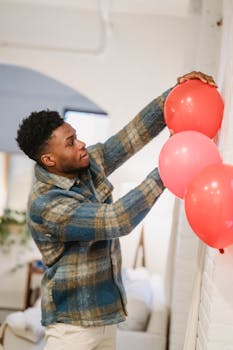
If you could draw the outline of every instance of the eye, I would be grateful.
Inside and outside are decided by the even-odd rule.
[[[72,147],[74,145],[75,141],[76,139],[77,141],[77,137],[76,134],[74,134],[68,138],[67,141],[66,146],[68,147]]]
[[[69,140],[67,140],[66,145],[66,147],[72,147],[74,144],[74,138],[69,138]]]

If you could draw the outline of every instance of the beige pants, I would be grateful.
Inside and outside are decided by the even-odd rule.
[[[45,333],[46,331],[46,345],[44,350],[116,350],[116,325],[99,327],[88,327],[86,328],[69,324],[60,323],[56,323],[46,327]]]

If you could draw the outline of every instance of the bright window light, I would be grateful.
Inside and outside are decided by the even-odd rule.
[[[109,136],[109,116],[104,113],[99,113],[83,111],[79,111],[67,110],[64,115],[64,118],[67,123],[71,124],[73,128],[75,128],[77,134],[77,138],[82,141],[86,143],[87,146],[94,144],[98,142],[104,142]]]

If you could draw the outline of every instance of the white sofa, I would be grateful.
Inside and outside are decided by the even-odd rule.
[[[127,270],[127,273],[123,275],[128,299],[128,311],[129,315],[124,323],[120,323],[117,332],[117,350],[133,349],[136,350],[165,350],[167,343],[167,334],[168,312],[167,308],[163,300],[163,292],[159,277],[155,276],[150,277],[146,270],[141,268],[136,270]],[[8,316],[5,323],[2,327],[2,345],[4,350],[43,350],[44,346],[44,330],[40,323],[40,307],[38,301],[33,307],[21,312],[13,313]]]
[[[143,332],[135,331],[131,331],[117,330],[117,350],[133,349],[136,350],[166,350],[166,333],[165,329],[166,319],[166,315],[167,313],[165,309],[161,309],[159,310],[154,310],[151,315],[151,320],[149,321],[148,328]],[[43,350],[44,346],[44,336],[36,342],[30,340],[26,338],[24,333],[20,336],[16,334],[14,330],[8,325],[5,326],[3,341],[3,350],[14,350],[18,349],[23,350]]]

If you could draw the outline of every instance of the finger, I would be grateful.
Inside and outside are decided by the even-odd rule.
[[[214,80],[212,76],[205,74],[201,72],[199,72],[193,71],[181,77],[178,77],[177,81],[178,83],[179,84],[191,79],[198,79],[205,83],[207,83],[212,86],[217,87],[217,85]]]
[[[212,79],[214,78],[210,76],[206,76],[200,80],[202,80],[202,81],[209,84],[209,85],[217,87],[217,85],[214,79]]]
[[[208,84],[213,85],[211,86],[216,86],[217,88],[217,85],[213,77],[211,76],[206,76],[206,77]]]
[[[169,129],[170,137],[173,136],[174,132],[172,129]]]
[[[198,79],[196,78],[201,79],[202,77],[202,76],[200,72],[193,71],[191,72],[186,74],[182,76],[177,78],[177,82],[180,83],[182,83],[188,80],[193,79]]]
[[[209,76],[203,73],[194,71],[192,72],[187,74],[180,78],[182,79],[186,80],[184,81],[191,79],[198,79],[204,82],[207,82],[209,77]]]

